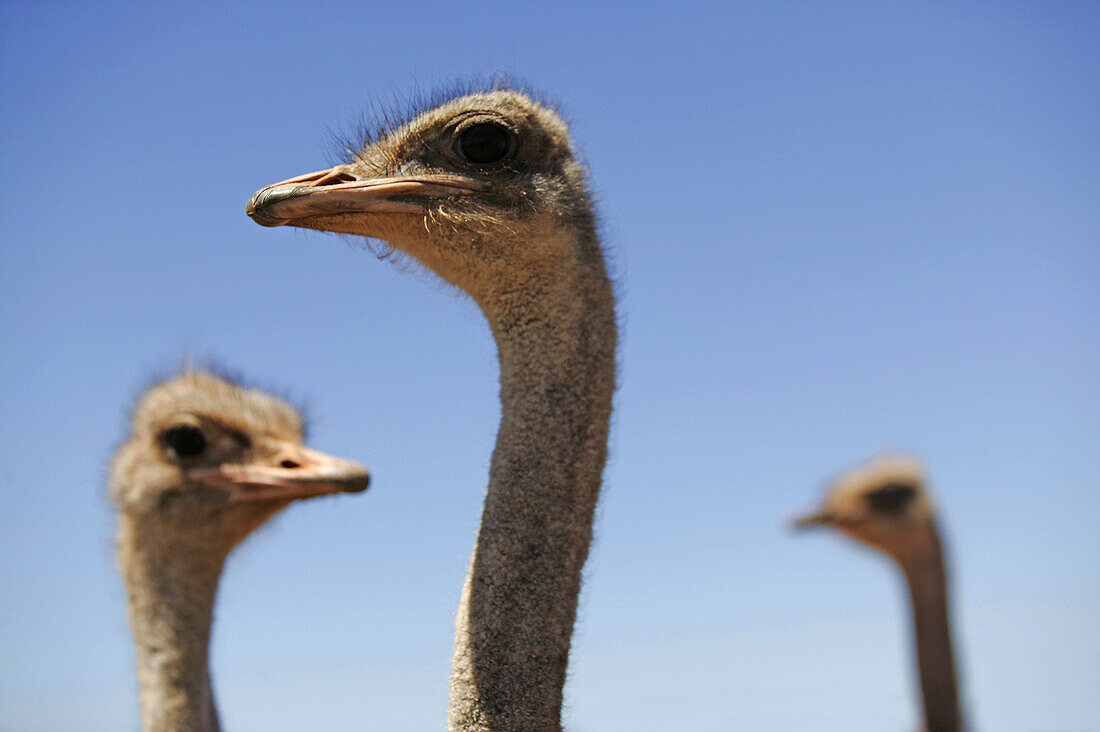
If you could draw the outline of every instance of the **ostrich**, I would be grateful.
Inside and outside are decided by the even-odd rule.
[[[133,414],[131,435],[115,454],[110,471],[110,492],[119,513],[117,545],[119,567],[127,589],[130,622],[136,643],[143,726],[147,732],[191,732],[219,730],[208,665],[208,647],[216,589],[227,555],[238,543],[293,500],[341,492],[361,492],[368,486],[369,474],[363,466],[306,448],[302,443],[303,420],[289,404],[259,391],[249,390],[203,371],[185,371],[181,376],[153,387],[141,397]]]
[[[585,172],[574,154],[566,125],[554,111],[521,91],[498,88],[451,97],[382,132],[348,163],[267,186],[252,196],[246,212],[262,226],[286,225],[377,238],[406,253],[466,293],[479,305],[495,338],[498,351],[502,413],[477,540],[457,611],[448,718],[449,730],[559,730],[562,695],[579,590],[605,461],[615,375],[616,329],[613,292],[600,245]]]
[[[795,527],[832,526],[862,543],[887,554],[897,562],[905,576],[910,596],[917,658],[927,732],[957,732],[962,729],[949,620],[946,570],[943,550],[932,501],[923,488],[923,471],[917,460],[901,457],[882,457],[840,477],[831,488],[820,511],[796,520]]]

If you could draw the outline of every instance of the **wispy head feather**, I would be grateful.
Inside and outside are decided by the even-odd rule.
[[[557,101],[538,91],[516,76],[506,72],[497,72],[492,74],[456,80],[426,88],[415,82],[410,93],[392,87],[380,100],[372,98],[354,119],[348,132],[334,132],[329,157],[333,165],[357,160],[361,150],[380,141],[425,113],[453,99],[463,96],[501,91],[511,91],[524,94],[539,104],[560,113]]]

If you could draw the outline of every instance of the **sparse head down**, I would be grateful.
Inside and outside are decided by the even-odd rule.
[[[299,413],[284,401],[260,391],[243,387],[203,371],[188,371],[176,378],[156,385],[142,396],[133,412],[131,436],[117,451],[111,467],[110,494],[123,514],[134,519],[145,518],[184,531],[220,536],[216,545],[228,549],[294,499],[340,492],[354,492],[366,489],[370,476],[361,465],[313,451],[302,444],[304,425]]]
[[[346,164],[269,185],[252,196],[246,211],[256,222],[268,226],[287,225],[384,239],[480,300],[488,290],[500,288],[502,281],[527,280],[532,269],[545,269],[546,260],[564,256],[603,259],[597,249],[577,247],[563,237],[547,236],[550,231],[586,232],[586,240],[594,238],[595,226],[583,168],[576,159],[565,124],[556,112],[520,90],[494,89],[457,96],[379,133]]]
[[[795,527],[832,526],[859,541],[879,549],[899,559],[927,548],[927,537],[934,524],[933,502],[924,487],[924,473],[920,462],[913,458],[902,456],[883,456],[841,475],[829,489],[821,509],[795,521]]]

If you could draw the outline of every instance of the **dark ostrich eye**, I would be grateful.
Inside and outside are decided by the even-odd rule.
[[[915,497],[916,491],[913,486],[900,483],[890,483],[868,494],[867,501],[871,509],[876,513],[892,515],[897,515],[903,512],[906,507]]]
[[[512,137],[508,130],[498,124],[488,123],[479,123],[471,126],[463,131],[458,137],[454,146],[454,150],[460,157],[468,162],[479,165],[487,165],[501,162],[510,154],[512,146]]]
[[[185,425],[169,428],[163,435],[164,442],[178,458],[185,459],[197,457],[205,451],[207,442],[201,430],[192,426]]]

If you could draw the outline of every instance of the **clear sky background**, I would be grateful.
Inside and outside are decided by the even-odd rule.
[[[121,584],[113,565],[114,514],[105,496],[105,468],[139,388],[189,355],[212,358],[310,404],[313,447],[364,461],[375,474],[369,493],[294,505],[230,559],[217,606],[212,668],[228,730],[429,730],[443,727],[454,613],[478,521],[498,416],[496,350],[476,306],[426,275],[404,272],[339,236],[255,226],[243,213],[247,197],[262,185],[333,164],[333,143],[373,103],[504,69],[559,100],[591,167],[619,289],[623,332],[612,450],[572,653],[566,713],[567,730],[911,730],[918,719],[902,588],[890,565],[832,535],[791,536],[786,518],[816,502],[828,477],[885,449],[923,457],[942,505],[953,560],[956,625],[967,714],[975,730],[1100,730],[1100,49],[1100,7],[1093,3],[290,3],[4,3],[0,4],[0,540],[0,730],[137,730],[137,689]]]

